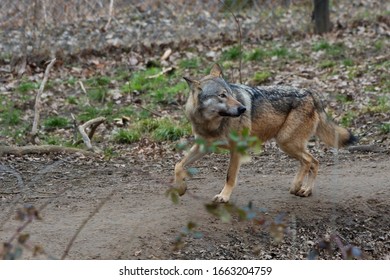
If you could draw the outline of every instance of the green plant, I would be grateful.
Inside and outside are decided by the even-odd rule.
[[[356,117],[356,114],[354,112],[350,111],[347,112],[347,113],[343,115],[340,121],[341,125],[345,126],[343,127],[347,127],[351,126],[351,125],[353,121]]]
[[[109,102],[107,105],[101,108],[100,107],[88,106],[82,108],[82,112],[78,115],[78,120],[82,121],[84,122],[97,117],[102,117],[100,116],[106,117],[110,120],[114,118],[115,118],[113,105]]]
[[[345,103],[349,103],[353,100],[346,95],[344,94],[338,94],[336,95],[336,99],[338,102]]]
[[[23,93],[27,93],[33,90],[35,90],[39,88],[39,87],[38,83],[32,82],[21,82],[16,89],[18,92]]]
[[[63,128],[69,125],[69,120],[66,118],[58,116],[53,116],[55,117],[50,117],[45,120],[44,122],[44,126],[48,128]]]
[[[62,144],[62,140],[57,136],[47,136],[45,140],[45,142],[49,145],[60,145]]]
[[[164,75],[159,75],[155,77],[152,76],[156,75],[161,72],[160,68],[153,67],[143,71],[138,71],[132,74],[130,81],[127,82],[122,86],[121,91],[125,93],[131,93],[135,91],[142,92],[155,89],[161,86],[161,84],[166,83],[166,79]]]
[[[390,133],[390,123],[383,123],[380,125],[380,129],[381,133],[386,134]]]
[[[240,58],[241,52],[240,46],[234,46],[222,52],[221,59],[224,60],[236,60]]]
[[[95,87],[98,86],[108,86],[110,84],[111,80],[111,78],[106,76],[97,76],[99,77],[94,77],[86,80],[85,83],[86,85]]]
[[[179,67],[183,68],[184,69],[195,69],[199,67],[200,62],[198,58],[194,57],[195,58],[188,59],[184,59],[179,62]]]
[[[167,82],[167,84],[151,92],[150,96],[152,97],[154,101],[160,103],[165,104],[169,104],[175,101],[175,98],[178,93],[183,92],[187,89],[187,84],[184,82],[179,82],[171,86]]]
[[[383,40],[377,40],[376,42],[375,40],[374,47],[376,51],[381,51],[384,47],[385,44]]]
[[[4,124],[8,126],[12,126],[17,125],[20,123],[21,119],[21,112],[19,109],[15,109],[13,103],[7,103],[6,107],[5,105],[4,107],[4,111],[0,113],[0,123]]]
[[[119,143],[126,144],[128,144],[133,143],[139,141],[141,137],[140,133],[136,130],[126,129],[119,129],[114,135],[114,140]]]
[[[282,47],[279,47],[275,48],[271,50],[270,49],[269,56],[274,57],[272,56],[283,57],[287,57],[289,54],[289,52],[287,48]]]
[[[87,91],[89,99],[94,101],[103,103],[105,99],[107,91],[105,88],[98,87],[96,88],[92,88]]]
[[[328,60],[323,60],[325,61],[321,61],[319,65],[319,67],[324,69],[327,68],[332,68],[337,65],[336,64],[334,61]]]
[[[343,60],[342,63],[344,66],[350,67],[354,65],[354,61],[352,59],[348,58],[347,58]]]
[[[314,43],[312,47],[312,50],[317,52],[318,51],[325,51],[326,54],[333,57],[338,57],[344,54],[345,50],[345,47],[343,43],[339,42],[334,44],[330,44],[330,43],[324,40],[321,40],[321,41]]]
[[[244,59],[248,61],[256,61],[264,59],[267,55],[266,51],[265,51],[262,49],[256,48],[250,52],[245,54]]]
[[[179,139],[184,136],[189,135],[191,132],[191,128],[189,124],[188,123],[184,125],[183,124],[179,124],[172,122],[172,120],[168,118],[164,118],[159,120],[158,127],[152,132],[152,136],[154,140],[159,141],[174,141]]]
[[[252,80],[255,84],[261,84],[268,80],[271,76],[272,74],[268,71],[263,71],[259,72],[256,72],[253,77]]]
[[[75,105],[79,104],[78,103],[77,97],[75,96],[68,96],[66,100],[68,104]]]

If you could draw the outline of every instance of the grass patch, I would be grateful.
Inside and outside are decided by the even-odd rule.
[[[342,94],[338,94],[337,93],[336,98],[337,101],[345,104],[346,103],[351,103],[352,100],[350,98],[349,99],[347,95]]]
[[[382,39],[378,39],[380,40],[375,41],[374,46],[375,50],[379,52],[380,51],[384,48],[385,44],[383,40]]]
[[[48,128],[63,128],[68,126],[69,124],[69,120],[66,118],[58,116],[54,116],[49,118],[44,121],[44,126]]]
[[[390,123],[383,123],[380,125],[380,129],[381,133],[386,134],[390,133]]]
[[[384,95],[378,97],[375,104],[370,105],[368,109],[370,112],[377,113],[389,113],[390,111],[390,101],[388,96]]]
[[[344,66],[349,67],[354,66],[354,61],[352,59],[348,58],[347,58],[343,60],[342,63]]]
[[[261,84],[267,81],[272,75],[269,71],[263,71],[259,72],[256,72],[253,77],[252,80],[253,83],[256,84]]]
[[[179,67],[185,69],[195,69],[199,68],[200,64],[200,60],[199,59],[195,57],[195,58],[188,59],[184,59],[179,62]]]
[[[66,98],[66,102],[71,105],[77,105],[78,103],[77,97],[75,96],[69,96]]]
[[[334,61],[328,60],[323,60],[325,61],[321,61],[319,64],[319,67],[323,69],[330,68],[332,68],[337,65],[336,64]]]
[[[143,119],[133,124],[130,128],[118,130],[118,131],[114,136],[115,141],[121,143],[131,143],[139,141],[141,137],[149,137],[156,141],[174,141],[178,140],[182,137],[191,134],[191,125],[186,121],[179,122],[173,121],[171,118],[165,117],[163,118],[155,119],[149,118]]]
[[[264,59],[266,56],[267,58],[267,52],[265,50],[258,48],[257,48],[244,55],[244,59],[248,61],[256,61]]]
[[[171,86],[168,85],[151,92],[151,96],[155,102],[161,103],[164,104],[171,104],[175,101],[175,97],[181,92],[183,92],[187,89],[187,85],[186,83],[181,81]]]
[[[138,131],[130,129],[119,129],[114,135],[114,140],[119,143],[126,144],[130,144],[138,141],[141,139],[141,135]]]
[[[94,88],[90,89],[87,91],[88,97],[90,100],[98,102],[103,103],[105,99],[107,91],[107,89],[99,87],[100,88]]]
[[[182,137],[191,133],[191,126],[187,125],[180,124],[176,124],[171,120],[168,118],[162,118],[159,122],[159,123],[158,127],[154,130],[152,134],[152,138],[157,141],[174,141],[178,140]]]
[[[111,120],[115,117],[113,108],[112,104],[108,104],[108,105],[102,108],[100,108],[92,106],[87,106],[81,109],[84,111],[78,116],[78,120],[84,122],[94,118],[101,117],[105,117]]]
[[[329,56],[335,57],[339,57],[343,55],[345,51],[345,47],[343,43],[339,42],[334,44],[330,44],[330,43],[324,40],[320,40],[322,41],[317,42],[312,45],[312,50],[317,52],[319,51],[323,51]]]
[[[347,112],[347,113],[343,115],[340,121],[340,124],[345,127],[350,127],[353,121],[356,117],[356,114],[354,112],[350,111]]]
[[[59,137],[54,135],[50,135],[45,138],[45,140],[46,144],[51,145],[61,145],[63,144],[63,140]]]
[[[109,85],[111,82],[111,78],[106,76],[97,76],[99,77],[95,77],[85,80],[85,85],[87,86],[87,90],[88,98],[93,101],[101,103],[105,103],[104,102],[106,98]]]
[[[287,49],[288,48],[280,47],[279,48],[275,48],[271,50],[270,50],[269,54],[271,57],[275,56],[280,57],[285,57],[289,56],[290,53],[289,52]]]
[[[9,104],[3,107],[5,108],[0,108],[1,109],[5,110],[0,113],[0,123],[5,125],[8,126],[13,126],[17,125],[21,123],[21,111],[17,109],[14,108],[12,103],[7,103]]]
[[[155,75],[161,73],[161,68],[151,68],[146,70],[133,73],[132,77],[126,84],[122,86],[121,91],[124,93],[133,93],[137,92],[143,100],[144,99],[148,104],[159,103],[165,105],[175,103],[178,94],[187,90],[187,84],[180,78],[178,74],[173,74]],[[189,61],[185,61],[185,63],[190,63]],[[194,61],[190,62],[193,63]]]
[[[236,60],[240,58],[241,53],[240,46],[234,46],[222,52],[221,59],[224,60]]]
[[[39,88],[39,84],[34,82],[21,82],[16,89],[17,92],[24,94],[37,89]]]
[[[166,83],[166,79],[164,75],[159,76],[155,78],[149,78],[149,77],[157,74],[162,71],[160,70],[162,69],[155,67],[153,67],[143,71],[138,71],[134,73],[133,74],[130,79],[126,84],[122,86],[121,91],[124,93],[131,93],[135,91],[142,92],[144,92],[150,90],[155,89],[161,86],[161,84]]]

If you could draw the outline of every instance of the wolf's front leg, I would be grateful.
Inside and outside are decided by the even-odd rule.
[[[186,170],[185,167],[193,163],[204,156],[205,152],[200,151],[200,148],[198,144],[196,144],[192,146],[192,147],[182,160],[178,163],[176,164],[175,169],[175,185],[178,189],[179,195],[184,195],[186,191],[187,187],[185,181],[185,179],[188,175]]]
[[[228,171],[225,185],[220,194],[216,195],[213,200],[215,202],[225,203],[229,201],[232,192],[236,184],[237,180],[237,178],[240,166],[240,154],[236,151],[231,151],[230,154],[230,162]]]

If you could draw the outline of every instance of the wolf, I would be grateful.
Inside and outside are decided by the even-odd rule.
[[[250,131],[250,135],[256,136],[263,142],[274,138],[281,150],[291,157],[299,161],[300,167],[293,181],[289,191],[296,196],[307,197],[312,194],[315,180],[318,172],[319,162],[310,153],[307,148],[307,142],[314,135],[318,136],[324,143],[331,147],[340,148],[357,142],[357,138],[348,130],[337,125],[327,117],[320,95],[309,90],[286,86],[264,86],[250,87],[245,85],[228,83],[223,77],[222,68],[216,63],[208,75],[199,80],[183,77],[187,82],[190,88],[190,93],[185,106],[185,114],[191,123],[194,136],[202,139],[210,144],[216,141],[227,143],[222,147],[230,150],[230,162],[227,173],[225,184],[221,192],[214,197],[213,201],[223,203],[228,202],[235,187],[240,166],[240,154],[235,148],[235,144],[229,139],[229,135],[232,131],[241,132],[244,128]],[[196,142],[181,161],[175,165],[175,184],[180,195],[184,194],[187,188],[185,180],[187,176],[186,167],[203,157],[207,152]]]

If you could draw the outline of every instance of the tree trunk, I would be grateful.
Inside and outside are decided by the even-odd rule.
[[[314,4],[314,8],[312,16],[312,20],[314,21],[314,32],[317,34],[322,34],[330,31],[331,29],[331,25],[329,15],[329,0],[313,0]]]

